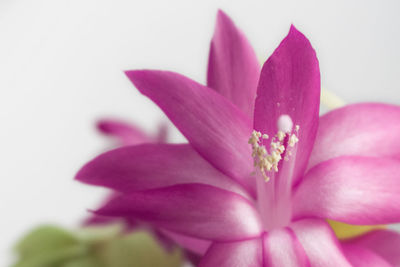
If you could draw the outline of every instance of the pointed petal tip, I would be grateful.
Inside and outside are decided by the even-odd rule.
[[[128,78],[130,74],[130,72],[134,72],[131,70],[124,70],[123,72]]]
[[[153,70],[146,69],[142,69],[140,70],[131,70],[125,71],[125,74],[128,78],[139,91],[143,94],[147,89],[148,86],[149,88],[149,83],[154,85],[154,83],[158,83],[165,77],[169,75],[164,75],[162,74],[169,73],[174,73],[169,71]]]
[[[228,15],[221,9],[218,9],[217,14],[217,19],[230,19]]]
[[[295,24],[291,24],[289,32],[285,39],[289,39],[298,42],[303,42],[305,45],[310,46],[311,49],[314,50],[311,44],[311,43],[307,37],[300,31],[293,25]]]
[[[136,78],[140,78],[140,76],[141,76],[147,71],[141,70],[126,70],[128,71],[124,71],[125,75],[133,82]]]
[[[98,119],[95,124],[96,129],[97,129],[102,133],[108,134],[112,134],[115,130],[115,128],[123,126],[127,127],[131,126],[127,123],[120,119],[108,117],[103,117],[105,118]]]
[[[302,32],[297,29],[294,25],[295,24],[291,24],[289,32],[287,36],[288,37],[293,37],[302,38],[300,37],[304,38],[308,40]]]
[[[102,128],[106,123],[107,125],[107,121],[109,120],[105,119],[99,119],[95,122],[97,123],[95,124],[97,128]]]
[[[136,85],[136,82],[149,80],[158,75],[156,74],[163,73],[173,73],[169,71],[158,70],[146,69],[140,69],[138,70],[130,70],[124,71],[125,74],[129,79],[132,82]]]
[[[221,9],[218,9],[216,21],[216,28],[220,28],[224,31],[225,31],[226,33],[227,29],[233,28],[236,29],[236,27],[235,23],[229,15]]]
[[[95,127],[101,132],[104,133],[109,133],[110,131],[110,120],[108,119],[99,119],[96,123]]]
[[[94,162],[104,154],[102,154],[97,156],[96,157],[83,165],[74,176],[74,180],[78,181],[85,184],[92,185],[98,185],[92,181],[92,180],[93,175],[91,175],[91,172],[93,172],[93,162]],[[110,152],[105,152],[105,154],[108,153]]]
[[[224,11],[220,8],[217,10],[217,16],[221,16],[226,15]]]
[[[82,167],[81,167],[77,173],[75,174],[74,179],[75,180],[82,183],[87,183],[86,179],[85,178],[85,169],[86,165]]]
[[[299,32],[295,26],[293,25],[295,24],[291,24],[289,32]]]

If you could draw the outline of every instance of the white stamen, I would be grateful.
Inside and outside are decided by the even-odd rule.
[[[277,125],[279,130],[285,133],[288,133],[292,131],[293,126],[293,122],[290,116],[285,114],[283,115],[282,115],[278,118]]]
[[[281,131],[280,129],[277,134],[277,136],[278,140],[282,142],[284,139],[286,135],[285,132]]]
[[[299,140],[296,135],[295,136],[294,134],[290,136],[289,141],[289,145],[290,147],[294,147],[294,146]]]
[[[269,172],[278,172],[278,164],[282,159],[288,161],[292,153],[290,149],[294,147],[299,140],[297,136],[299,129],[298,125],[295,126],[295,132],[292,132],[293,124],[291,118],[287,115],[281,115],[278,120],[278,126],[279,130],[276,135],[272,137],[269,147],[270,147],[269,152],[264,144],[265,143],[261,139],[265,140],[269,139],[269,135],[254,130],[251,135],[248,142],[252,147],[252,156],[254,159],[254,167],[259,169],[265,181],[269,181],[270,177],[266,174]],[[287,145],[285,145],[285,140],[287,140]]]

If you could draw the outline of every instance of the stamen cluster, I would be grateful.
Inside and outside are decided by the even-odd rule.
[[[252,147],[252,156],[254,159],[254,166],[260,170],[263,177],[266,182],[270,181],[270,177],[266,174],[271,171],[278,172],[278,163],[282,160],[282,156],[287,149],[284,159],[289,160],[291,152],[284,144],[285,140],[287,140],[287,146],[293,148],[299,140],[297,136],[299,128],[297,124],[295,128],[296,135],[295,133],[289,133],[279,130],[275,136],[271,139],[269,152],[266,148],[263,141],[269,139],[269,136],[258,131],[254,130],[248,142]]]

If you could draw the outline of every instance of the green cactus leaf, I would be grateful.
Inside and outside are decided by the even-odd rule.
[[[45,252],[58,250],[69,247],[75,245],[79,243],[78,239],[71,233],[61,228],[53,226],[47,225],[45,226],[41,226],[35,229],[29,233],[19,241],[15,247],[16,252],[18,253],[21,258],[29,257],[29,256],[38,254],[41,252],[45,251]]]

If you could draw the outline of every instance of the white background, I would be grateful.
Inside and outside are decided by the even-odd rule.
[[[0,215],[0,267],[10,261],[9,252],[11,244],[30,227],[45,222],[54,222],[69,226],[76,225],[86,212],[86,208],[94,207],[104,191],[74,182],[73,175],[84,162],[110,145],[107,141],[96,133],[93,126],[97,118],[112,115],[129,119],[140,124],[150,132],[161,119],[161,113],[151,102],[139,95],[123,75],[122,70],[138,68],[157,68],[177,71],[204,83],[209,43],[212,34],[217,8],[223,8],[246,33],[261,60],[265,60],[288,32],[290,24],[294,24],[309,37],[317,51],[320,61],[323,85],[349,102],[364,101],[383,101],[400,104],[400,48],[400,1],[292,1],[182,1],[170,0],[166,1],[70,0],[0,0]]]

